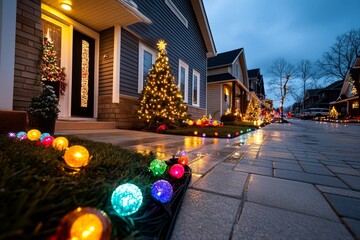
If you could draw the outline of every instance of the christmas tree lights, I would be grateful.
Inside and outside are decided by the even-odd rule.
[[[178,87],[175,83],[175,79],[171,72],[169,64],[169,60],[166,53],[166,45],[165,41],[161,40],[157,43],[159,52],[158,51],[156,62],[150,70],[146,79],[146,83],[140,97],[140,106],[137,112],[140,119],[145,119],[150,124],[157,121],[167,123],[174,122],[179,119],[185,119],[187,107],[183,102],[183,97]]]

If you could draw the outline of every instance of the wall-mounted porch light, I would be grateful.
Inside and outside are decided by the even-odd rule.
[[[67,1],[65,1],[61,3],[61,7],[65,10],[70,11],[72,9],[71,2]]]

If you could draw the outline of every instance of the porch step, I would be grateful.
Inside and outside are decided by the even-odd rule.
[[[57,120],[56,123],[56,128],[55,126],[56,131],[76,130],[89,130],[108,129],[116,129],[116,122],[110,122],[90,121],[84,121],[64,120]]]

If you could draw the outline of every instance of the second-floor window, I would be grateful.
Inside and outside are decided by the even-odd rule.
[[[139,45],[139,63],[138,82],[138,91],[140,94],[146,84],[146,79],[150,69],[151,69],[153,64],[154,64],[156,58],[156,54],[154,50],[147,46],[141,43]]]
[[[192,91],[192,105],[197,106],[199,106],[200,100],[200,75],[197,71],[193,70],[193,74]]]
[[[183,96],[184,102],[187,103],[188,101],[188,83],[189,67],[184,61],[180,60],[179,59],[178,85],[179,89],[181,92]]]

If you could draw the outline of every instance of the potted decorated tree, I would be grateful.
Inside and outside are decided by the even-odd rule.
[[[42,132],[47,132],[54,135],[56,120],[60,111],[58,107],[58,99],[54,91],[53,87],[48,85],[44,85],[43,89],[40,95],[37,97],[32,98],[30,105],[27,110],[29,121],[30,128],[38,129]]]

